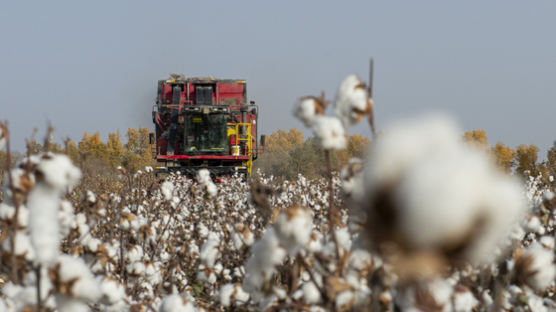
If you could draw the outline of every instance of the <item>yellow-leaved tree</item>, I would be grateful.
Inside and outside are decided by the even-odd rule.
[[[500,142],[498,142],[492,149],[492,153],[494,154],[497,165],[501,168],[507,173],[511,173],[514,163],[514,159],[516,155],[516,151]]]
[[[538,149],[535,145],[531,144],[530,145],[520,144],[517,149],[515,158],[517,167],[516,168],[516,172],[521,175],[525,177],[532,176],[537,176],[539,172],[537,168],[537,161]]]
[[[553,145],[547,152],[547,166],[549,170],[551,175],[555,178],[556,172],[556,140],[553,144]]]
[[[464,133],[464,137],[465,141],[469,143],[472,146],[487,150],[488,146],[488,138],[485,131],[486,130],[478,129],[477,130],[467,131]]]
[[[152,154],[149,142],[149,129],[145,127],[138,128],[129,128],[126,134],[127,142],[124,146],[122,165],[130,170],[135,171],[153,164]]]
[[[102,142],[100,138],[100,134],[101,133],[97,132],[93,134],[89,134],[85,132],[82,137],[81,141],[78,143],[79,151],[83,154],[88,158],[92,157],[103,160],[108,160],[108,152],[106,144]]]
[[[109,133],[108,137],[107,146],[108,160],[111,165],[115,167],[121,164],[124,151],[123,146],[120,139],[120,135],[119,131],[116,133]]]

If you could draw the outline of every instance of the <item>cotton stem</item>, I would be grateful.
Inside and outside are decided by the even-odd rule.
[[[37,305],[37,310],[38,312],[42,312],[43,310],[41,296],[41,265],[39,264],[35,270],[36,276],[36,285]]]
[[[6,144],[6,170],[8,177],[9,187],[11,191],[12,195],[12,200],[15,207],[15,212],[11,224],[10,249],[11,247],[11,278],[15,285],[19,284],[18,269],[17,259],[16,252],[16,237],[18,225],[19,201],[16,195],[16,191],[13,183],[13,179],[11,171],[11,158],[10,139],[9,132],[6,126],[3,124],[1,124],[5,136]]]
[[[330,153],[332,152],[329,150],[325,150],[325,159],[327,167],[327,171],[329,179],[329,207],[328,214],[329,228],[329,232],[331,236],[333,241],[338,262],[342,263],[338,244],[335,230],[339,212],[336,209],[334,205],[334,190],[332,169]]]

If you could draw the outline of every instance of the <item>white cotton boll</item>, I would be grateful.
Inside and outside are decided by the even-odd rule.
[[[212,181],[209,170],[205,169],[202,169],[197,172],[197,180],[202,186],[206,191],[208,196],[212,197],[216,196],[217,192],[217,188],[215,184]]]
[[[159,309],[159,312],[192,312],[196,310],[192,303],[178,294],[173,294],[166,297],[162,302]]]
[[[479,302],[478,301],[469,290],[465,289],[461,290],[456,289],[456,290],[453,296],[453,311],[458,312],[468,312],[473,311],[474,308],[478,306]]]
[[[545,233],[545,230],[541,223],[540,219],[536,216],[532,216],[525,224],[525,230],[532,233],[536,233],[542,235]]]
[[[12,218],[15,212],[15,208],[11,205],[5,204],[7,203],[0,203],[0,219],[3,220],[8,220]],[[19,225],[23,227],[27,227],[28,225],[29,215],[29,211],[27,207],[23,205],[20,205],[18,213],[18,225]]]
[[[306,97],[302,98],[297,102],[293,112],[294,116],[304,123],[304,126],[311,127],[314,120],[317,115],[317,106],[316,99],[312,97]]]
[[[205,185],[213,182],[210,176],[210,171],[206,169],[202,169],[197,172],[197,180],[200,184]]]
[[[97,252],[98,248],[101,244],[102,243],[99,239],[95,238],[90,238],[92,239],[88,239],[85,246],[92,252]]]
[[[199,253],[199,247],[195,244],[190,244],[188,247],[188,253],[193,256],[197,255],[198,257]]]
[[[217,279],[216,276],[213,271],[207,270],[201,270],[201,268],[200,266],[200,270],[197,274],[197,279],[208,283],[213,284],[215,283]]]
[[[26,259],[31,261],[35,259],[35,254],[34,249],[31,244],[31,241],[28,235],[25,232],[19,231],[16,233],[15,246],[15,254],[19,256],[24,255]],[[2,248],[7,251],[11,251],[10,239],[6,239],[2,244]]]
[[[93,192],[89,190],[86,193],[86,200],[90,203],[95,203],[96,201],[96,197],[94,193],[95,192]]]
[[[279,244],[279,240],[273,228],[269,228],[265,233],[262,238],[251,247],[251,251],[252,253],[246,264],[246,275],[243,281],[243,287],[247,292],[251,293],[255,292],[262,287],[264,280],[272,275],[274,271],[274,267],[282,262],[286,255],[286,251]]]
[[[340,309],[340,308],[349,304],[354,300],[354,294],[352,291],[348,290],[346,291],[344,291],[338,294],[336,298],[336,309]]]
[[[287,297],[287,293],[286,290],[283,289],[278,287],[273,287],[272,291],[277,298],[281,300],[285,299]]]
[[[439,279],[435,279],[434,281],[430,282],[427,286],[429,292],[433,297],[437,304],[443,306],[443,311],[452,311],[451,302],[451,297],[453,292],[453,288],[450,283],[445,280]]]
[[[167,181],[165,181],[160,185],[161,192],[165,200],[171,200],[173,196],[174,186],[171,182]]]
[[[310,210],[304,207],[296,206],[288,209],[285,213],[281,213],[277,218],[275,224],[276,233],[280,241],[281,245],[285,247],[291,257],[295,256],[296,253],[307,245],[309,240],[312,228],[312,218]]]
[[[27,204],[30,213],[29,218],[29,229],[31,241],[38,261],[42,264],[49,264],[55,260],[59,252],[58,250],[60,237],[59,236],[59,230],[58,213],[60,202],[57,192],[55,192],[49,187],[42,183],[38,183],[28,197]]]
[[[60,208],[58,212],[58,217],[60,228],[60,237],[64,237],[68,235],[70,233],[74,220],[73,207],[70,202],[66,200],[62,200],[60,204]]]
[[[213,183],[211,183],[206,185],[207,194],[211,197],[213,197],[217,195],[217,186]]]
[[[7,311],[18,311],[22,310],[25,306],[30,305],[36,304],[36,289],[33,287],[23,287],[19,285],[16,285],[11,282],[9,282],[2,286],[2,296],[6,298],[13,309]]]
[[[228,307],[234,304],[241,304],[246,303],[249,299],[249,294],[242,289],[240,284],[226,284],[220,289],[218,297],[220,302],[224,307]]]
[[[58,154],[46,154],[42,156],[40,161],[37,166],[36,170],[41,173],[45,183],[54,188],[60,191],[64,191],[69,188],[70,189],[76,184],[81,177],[81,171],[73,165],[71,161],[66,155]]]
[[[12,219],[15,212],[15,208],[12,206],[5,203],[0,203],[0,219],[5,220]]]
[[[239,232],[239,233],[234,231],[232,235],[232,238],[233,244],[236,250],[237,250],[241,249],[244,245],[243,237],[243,234]]]
[[[547,192],[543,193],[543,200],[548,201],[552,201],[550,200],[554,199],[555,195],[552,191],[545,191]],[[549,177],[553,178],[552,176]],[[552,180],[551,182],[553,182]]]
[[[372,105],[369,98],[367,89],[359,78],[355,75],[350,75],[343,80],[338,89],[336,97],[334,113],[342,122],[345,128],[348,129],[353,125],[359,122],[363,115],[369,111]]]
[[[348,231],[347,227],[336,228],[336,238],[339,246],[338,246],[340,250],[347,250],[351,249],[352,242],[350,233]]]
[[[82,259],[66,255],[60,255],[57,260],[59,267],[59,278],[62,283],[68,283],[75,280],[71,288],[71,293],[74,297],[91,302],[97,301],[102,295],[99,284],[95,279]]]
[[[144,273],[146,268],[144,263],[142,262],[136,262],[129,264],[126,268],[128,273],[139,276],[142,276]]]
[[[313,253],[318,252],[323,248],[322,241],[323,238],[321,233],[316,231],[311,233],[311,237],[308,243],[307,250]]]
[[[78,213],[75,217],[75,222],[76,226],[82,224],[86,224],[87,220],[86,216],[82,213]]]
[[[354,269],[360,271],[366,269],[371,268],[373,264],[373,260],[372,256],[367,250],[361,249],[357,248],[359,249],[352,250],[350,254],[350,259],[349,257],[348,264]]]
[[[232,284],[226,284],[220,289],[219,296],[219,300],[223,307],[228,307],[231,305],[232,299],[232,295],[236,287]]]
[[[314,121],[312,127],[313,133],[319,145],[323,148],[327,150],[337,150],[344,149],[346,146],[345,130],[340,120],[334,117],[322,116],[317,116]]]
[[[198,225],[197,229],[198,233],[201,238],[206,238],[210,232],[209,231],[207,227],[202,223]]]
[[[488,290],[484,290],[481,296],[482,297],[482,301],[487,308],[491,307],[494,303],[494,301],[491,295],[490,295]]]
[[[527,284],[536,290],[540,291],[546,288],[554,281],[556,274],[556,267],[554,264],[554,256],[553,252],[546,249],[536,242],[534,242],[525,250],[518,260],[516,264],[518,270],[518,274],[524,279]]]
[[[348,167],[343,169],[340,173],[340,177],[342,188],[343,194],[348,197],[354,196],[356,198],[360,197],[363,190],[363,177],[361,172],[357,173],[350,172],[348,168],[355,167],[359,166],[360,167],[362,163],[361,159],[355,158],[351,158],[348,163]]]
[[[507,289],[511,295],[515,297],[515,296],[519,296],[519,295],[523,294],[523,290],[518,286],[514,285],[511,285],[507,287]]]
[[[41,298],[47,298],[52,289],[52,283],[49,277],[47,268],[41,268],[40,273],[41,278],[40,281]],[[29,285],[29,288],[35,288],[35,295],[36,293],[37,278],[36,274],[26,274],[23,278],[22,285]]]
[[[302,288],[303,298],[304,298],[306,303],[309,304],[314,304],[320,302],[321,298],[320,292],[313,282],[308,282],[303,284]]]
[[[235,294],[234,298],[235,297],[236,304],[243,304],[248,302],[250,297],[250,295],[246,292],[245,292],[241,286],[241,284],[236,284],[235,287],[236,290]]]
[[[100,281],[102,296],[102,302],[106,304],[111,305],[115,304],[124,299],[126,295],[125,292],[125,287],[116,281],[106,277],[105,277]]]
[[[219,254],[219,241],[218,236],[214,233],[210,233],[208,238],[201,248],[200,255],[200,259],[203,264],[210,268],[213,267],[216,261]]]
[[[149,173],[152,172],[153,172],[153,168],[150,166],[146,166],[145,168],[145,172]]]
[[[143,250],[141,246],[139,245],[135,245],[133,246],[127,250],[127,254],[126,252],[125,257],[130,263],[141,261],[143,257]]]

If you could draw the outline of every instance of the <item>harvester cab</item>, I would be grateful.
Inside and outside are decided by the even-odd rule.
[[[177,79],[159,80],[157,99],[152,114],[155,131],[151,140],[154,156],[157,161],[156,173],[179,172],[188,176],[194,176],[199,169],[208,169],[213,177],[221,177],[230,176],[237,173],[247,176],[251,174],[253,162],[264,149],[264,135],[259,142],[257,136],[258,106],[253,102],[248,101],[246,84],[244,80],[205,78],[186,78],[182,75]]]

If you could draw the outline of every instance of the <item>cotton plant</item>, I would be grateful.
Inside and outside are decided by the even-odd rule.
[[[44,265],[48,265],[55,261],[58,255],[60,237],[59,232],[60,232],[58,218],[61,201],[61,195],[73,187],[77,183],[81,176],[81,171],[74,166],[66,155],[43,154],[35,169],[36,182],[34,187],[27,199],[27,205],[29,209],[29,228],[32,244],[39,263]]]
[[[34,175],[43,154],[29,157],[29,165],[18,166],[11,171],[13,187],[4,181],[4,202],[0,204],[0,221],[5,229],[17,217],[15,254],[20,280],[11,280],[1,288],[0,310],[17,311],[37,306],[37,284],[41,283],[41,306],[47,310],[156,311],[208,311],[230,309],[253,311],[265,309],[326,311],[371,309],[381,311],[407,310],[464,311],[510,310],[519,311],[550,311],[556,308],[551,296],[554,289],[554,223],[556,219],[553,189],[541,183],[522,182],[523,188],[514,189],[516,181],[499,184],[501,176],[487,176],[491,171],[478,155],[459,147],[459,130],[450,122],[424,122],[407,122],[404,137],[394,128],[373,142],[376,154],[374,159],[352,160],[342,172],[331,174],[334,192],[330,192],[330,179],[310,179],[301,175],[291,181],[279,181],[274,177],[261,174],[255,186],[235,177],[215,185],[218,191],[210,197],[201,179],[192,180],[172,173],[160,184],[146,167],[140,173],[119,171],[125,187],[119,190],[98,189],[82,185],[59,192],[57,254],[51,263],[42,262],[40,273],[36,274],[38,260],[30,229],[28,198],[43,178]],[[404,213],[392,227],[407,245],[393,249],[379,248],[381,240],[369,227],[369,217],[376,213],[369,207],[383,194],[393,194],[395,208]],[[407,257],[415,251],[458,239],[441,224],[446,222],[456,234],[472,223],[477,212],[481,218],[495,232],[475,231],[480,240],[465,243],[455,258],[437,257],[448,249]],[[464,170],[482,181],[475,187],[485,192],[463,190],[466,198],[445,204],[442,198],[457,196],[456,191],[467,185]],[[535,201],[521,200],[522,205],[536,208],[522,211],[519,224],[507,227],[505,221],[514,219],[515,197],[526,198],[531,193]],[[430,150],[447,155],[462,168],[453,170],[439,155],[432,157],[439,166],[432,166],[427,159]],[[11,255],[10,239],[6,238],[1,245],[3,266],[9,267]],[[337,212],[334,235],[330,231],[329,208],[331,195]],[[431,212],[434,207],[441,207],[446,214],[459,206],[461,223],[453,221],[453,216]],[[477,255],[486,245],[493,249],[485,259]],[[480,203],[488,206],[477,210],[468,207],[469,203]],[[501,212],[489,206],[502,203],[508,207]],[[494,221],[487,217],[495,211],[504,216]],[[510,234],[509,239],[497,232],[504,226]],[[429,276],[414,283],[407,277]],[[486,173],[475,173],[470,164],[474,164]],[[410,227],[404,219],[410,216],[416,223]],[[429,185],[435,196],[416,196],[429,194]],[[421,134],[431,137],[430,142],[421,138]],[[435,129],[435,124],[452,125]],[[433,174],[440,167],[445,174]],[[392,258],[392,251],[404,251]],[[378,202],[388,203],[388,195]]]
[[[211,178],[210,173],[207,169],[202,169],[197,172],[197,179],[200,184],[204,190],[205,190],[208,197],[214,197],[217,193],[217,188],[215,184],[213,182]]]
[[[294,116],[304,123],[304,126],[311,127],[318,116],[322,116],[329,104],[325,98],[323,93],[320,97],[308,96],[300,98],[295,107],[293,112]]]
[[[372,112],[373,108],[373,101],[368,92],[367,87],[356,75],[350,75],[342,81],[338,89],[335,102],[334,114],[341,120],[343,125],[346,129],[350,129],[355,124],[359,123],[365,116],[369,116]]]

